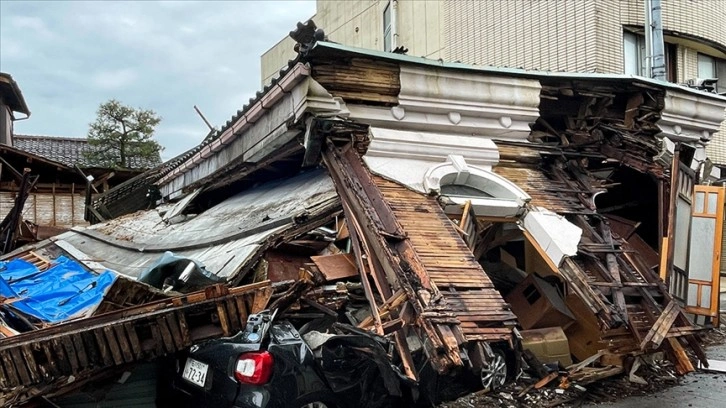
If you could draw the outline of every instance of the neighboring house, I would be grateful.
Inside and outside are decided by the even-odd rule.
[[[111,169],[94,165],[85,155],[93,149],[86,138],[79,138],[15,134],[13,140],[13,146],[20,150],[62,163],[70,168],[79,167],[87,175],[92,175],[96,181],[103,180],[97,184],[101,187],[98,192],[104,191],[137,175],[144,171],[157,166],[162,163],[159,154],[152,158],[129,157],[129,169]],[[115,175],[108,177],[111,172]]]
[[[113,169],[98,167],[90,164],[83,153],[91,149],[87,139],[44,136],[15,135],[12,123],[17,120],[16,114],[21,113],[28,117],[30,112],[17,84],[9,74],[0,73],[0,166],[0,219],[4,218],[14,206],[25,168],[36,180],[23,207],[22,220],[30,222],[31,237],[28,229],[21,228],[26,239],[45,238],[77,225],[87,225],[86,201],[140,174],[145,170],[161,163],[160,157],[150,160],[131,160],[132,169]]]
[[[17,84],[9,74],[0,72],[0,144],[12,144],[13,127],[13,123],[16,119],[15,115],[19,113],[23,114],[27,120],[30,115],[30,111]]]
[[[428,1],[406,0],[318,0],[315,21],[332,42],[382,51],[390,51],[400,46],[408,48],[408,55],[474,64],[554,71],[616,73],[643,75],[644,71],[643,1],[595,0],[588,1],[460,0],[434,0]],[[693,78],[718,78],[719,92],[726,92],[726,2],[665,0],[661,2],[666,52],[667,77],[670,82],[682,83]],[[293,49],[294,41],[288,36],[261,56],[262,83],[266,85],[295,54]],[[726,165],[726,139],[726,125],[722,125],[721,131],[709,146],[709,157],[717,164]]]

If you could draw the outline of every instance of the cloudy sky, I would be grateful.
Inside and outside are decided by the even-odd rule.
[[[260,89],[260,55],[293,29],[296,23],[307,19],[315,13],[315,0],[283,1],[225,1],[215,2],[91,1],[81,2],[59,1],[2,1],[0,5],[0,71],[10,73],[18,83],[32,113],[30,120],[16,122],[16,133],[79,137],[84,136],[99,104],[113,97],[131,106],[155,109],[163,119],[156,132],[157,139],[165,148],[162,157],[168,159],[199,143],[207,133],[207,128],[192,108],[196,104],[215,127],[221,126]]]

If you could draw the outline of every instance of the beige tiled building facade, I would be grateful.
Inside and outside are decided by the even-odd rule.
[[[395,0],[318,0],[316,14],[313,18],[331,40],[347,45],[386,51],[401,45],[408,48],[409,55],[475,64],[557,71],[644,74],[643,2],[634,0]],[[662,0],[662,12],[666,51],[668,81],[681,83],[694,78],[719,77],[719,92],[726,92],[726,0]],[[261,63],[263,83],[267,83],[294,54],[292,40],[286,37],[263,55]],[[709,154],[715,162],[726,165],[726,124],[709,145]]]

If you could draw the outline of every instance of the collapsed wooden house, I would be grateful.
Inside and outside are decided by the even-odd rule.
[[[164,204],[153,210],[123,216],[86,228],[78,228],[35,246],[75,248],[75,259],[135,277],[167,250],[202,261],[209,271],[233,285],[271,278],[278,281],[296,280],[301,269],[322,273],[328,281],[302,296],[295,319],[320,315],[345,316],[354,324],[391,338],[396,350],[395,362],[414,380],[423,360],[441,374],[470,370],[482,377],[485,387],[503,379],[501,367],[518,362],[520,329],[561,326],[568,336],[570,352],[577,360],[617,366],[606,374],[622,371],[624,357],[664,349],[682,374],[693,370],[687,349],[706,363],[693,323],[712,324],[718,317],[718,262],[723,221],[723,188],[699,185],[720,178],[705,159],[705,146],[722,121],[726,98],[644,78],[619,75],[548,73],[471,66],[353,48],[320,40],[311,21],[292,33],[300,53],[279,76],[219,130],[169,165],[133,184],[157,188]],[[113,215],[158,204],[129,185],[117,194],[111,190],[102,204],[110,208],[117,199],[134,205],[114,207]],[[355,301],[351,288],[362,291],[367,305],[354,314],[345,305]],[[516,317],[535,313],[534,321]]]

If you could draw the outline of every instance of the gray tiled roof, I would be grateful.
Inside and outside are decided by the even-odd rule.
[[[71,167],[77,165],[80,167],[99,167],[90,164],[83,153],[92,149],[86,138],[55,137],[53,136],[19,135],[13,135],[13,147],[45,158],[59,162]],[[151,168],[161,164],[161,159],[158,155],[152,160],[135,157],[130,158],[129,163],[129,168],[134,170]]]

